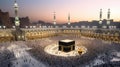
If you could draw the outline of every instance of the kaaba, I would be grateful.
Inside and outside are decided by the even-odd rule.
[[[65,52],[71,52],[69,51],[75,50],[75,41],[73,40],[66,39],[64,40],[60,40],[59,43],[59,49],[57,50]]]

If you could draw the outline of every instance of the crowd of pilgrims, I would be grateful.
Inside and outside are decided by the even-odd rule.
[[[118,44],[114,45],[115,44],[111,45],[108,45],[112,43],[104,43],[104,41],[96,39],[91,39],[81,38],[83,39],[78,38],[74,38],[77,43],[77,45],[84,45],[87,49],[88,50],[86,54],[73,57],[66,57],[56,56],[48,54],[44,51],[44,48],[48,45],[55,43],[57,43],[58,40],[62,39],[62,37],[60,38],[61,37],[57,37],[53,38],[48,38],[39,40],[35,40],[26,42],[26,44],[27,46],[33,48],[29,51],[30,53],[30,54],[34,56],[38,61],[42,62],[49,67],[85,67],[85,65],[93,66],[94,64],[94,62],[93,62],[98,56],[98,55],[102,54],[104,55],[99,58],[104,61],[106,63],[110,62],[111,58],[112,60],[111,55],[111,51],[116,50],[120,51],[119,50],[120,46]],[[64,37],[63,38],[64,40]],[[111,48],[112,47],[114,48]]]
[[[14,53],[7,49],[8,46],[10,46],[10,42],[5,42],[7,43],[0,43],[0,67],[11,67],[12,63],[12,62],[10,61],[15,60],[15,58]]]
[[[40,62],[41,62],[47,66],[45,67],[85,67],[85,65],[87,65],[91,66],[95,63],[92,63],[94,59],[95,60],[98,56],[98,55],[102,54],[106,54],[100,58],[102,58],[102,60],[106,63],[111,61],[109,60],[113,58],[109,58],[111,57],[110,52],[114,50],[119,51],[120,51],[120,46],[117,44],[113,45],[115,44],[108,45],[111,43],[107,44],[109,43],[103,43],[103,41],[101,40],[93,39],[81,38],[83,39],[78,38],[74,38],[74,39],[77,43],[77,45],[82,45],[86,47],[87,48],[87,52],[86,54],[73,57],[67,57],[57,56],[51,55],[45,52],[44,49],[47,45],[53,44],[56,43],[57,45],[57,41],[61,39],[63,39],[66,37],[63,37],[59,36],[61,37],[45,38],[38,40],[26,41],[25,44],[29,47],[33,49],[26,51],[31,55]],[[0,43],[0,66],[3,67],[10,67],[11,63],[11,59],[12,61],[14,57],[14,53],[13,53],[8,50],[7,49],[7,48],[10,44],[10,42],[6,42],[8,43]]]
[[[38,61],[43,62],[46,66],[51,67],[75,67],[81,65],[79,64],[84,64],[82,63],[84,62],[79,60],[80,56],[72,57],[64,57],[56,56],[48,54],[44,51],[45,45],[43,44],[50,45],[50,42],[53,43],[52,41],[46,42],[45,40],[41,41],[43,40],[37,41],[36,39],[33,43],[33,40],[31,43],[31,41],[27,43],[28,46],[34,48],[28,51],[31,53],[32,53],[32,54]],[[36,45],[37,44],[39,45]]]

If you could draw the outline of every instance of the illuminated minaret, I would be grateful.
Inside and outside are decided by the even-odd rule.
[[[56,14],[55,11],[53,15],[54,15],[53,18],[53,22],[55,26],[56,24]]]
[[[100,17],[99,24],[102,24],[102,9],[100,9],[100,14],[99,19]]]
[[[18,5],[16,1],[16,0],[14,2],[15,17],[15,21],[13,22],[15,22],[16,30],[14,32],[16,42],[17,41],[21,40],[25,40],[25,35],[24,30],[23,32],[20,28],[20,22],[18,14]]]
[[[107,23],[109,26],[110,22],[110,9],[108,9],[107,19]]]
[[[68,15],[68,25],[72,24],[70,22],[70,12]]]
[[[16,28],[17,29],[19,29],[20,23],[20,21],[18,15],[18,5],[16,1],[16,0],[14,2],[14,4],[15,16],[15,22],[14,20]]]

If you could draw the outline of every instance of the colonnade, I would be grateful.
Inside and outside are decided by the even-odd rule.
[[[95,38],[107,41],[115,42],[116,43],[120,43],[120,31],[119,31],[111,30],[113,31],[108,30],[104,31],[106,30],[100,30],[102,31],[98,33],[98,32],[95,31],[97,30],[83,30],[85,31],[81,31],[81,35],[86,37]]]
[[[6,42],[10,41],[10,42],[14,40],[15,38],[12,33],[11,31],[0,31],[0,42]]]
[[[58,36],[62,36],[60,35],[65,36],[73,36],[79,38],[82,36],[86,37],[95,38],[103,40],[108,41],[119,43],[120,43],[120,31],[118,30],[108,30],[100,29],[102,30],[90,29],[71,29],[73,28],[67,29],[57,29],[53,28],[55,29],[51,29],[47,28],[49,29],[22,29],[25,33],[24,38],[25,36],[25,40],[32,40],[51,37]],[[15,37],[12,32],[14,30],[9,30],[5,29],[7,30],[0,30],[0,42],[13,41],[15,40]]]

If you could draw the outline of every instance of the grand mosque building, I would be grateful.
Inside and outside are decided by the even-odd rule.
[[[56,17],[56,12],[54,12],[53,17],[53,24],[51,25],[47,25],[41,26],[43,25],[37,26],[26,26],[23,28],[20,27],[21,22],[19,18],[18,11],[19,8],[18,7],[17,1],[15,0],[14,5],[15,16],[14,23],[16,25],[12,27],[14,28],[6,28],[6,26],[0,27],[0,66],[5,67],[119,67],[120,65],[120,27],[120,23],[116,22],[115,22],[111,19],[110,18],[110,9],[108,9],[107,18],[108,19],[103,19],[102,16],[102,9],[100,9],[99,21],[86,22],[76,23],[71,23],[70,19],[71,21],[70,12],[68,15],[68,22],[65,24],[57,24]]]

